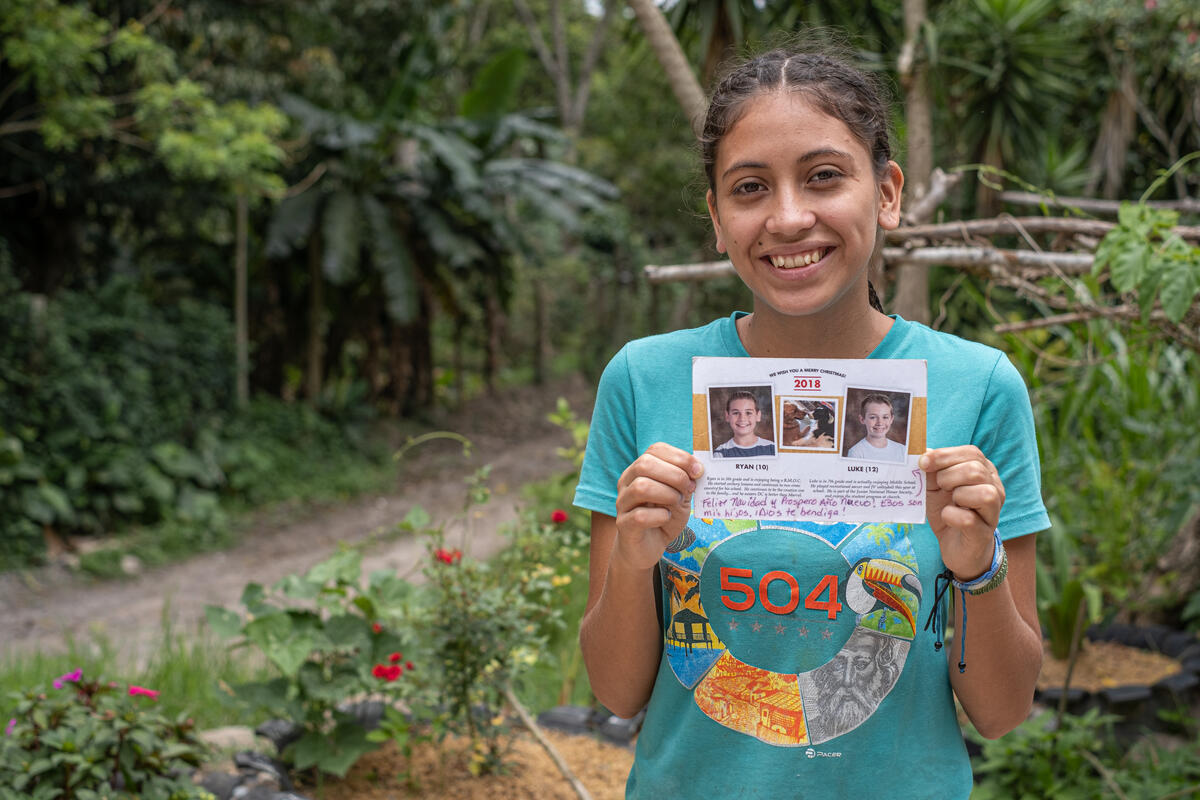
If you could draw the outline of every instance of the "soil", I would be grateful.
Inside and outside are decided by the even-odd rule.
[[[529,734],[518,734],[506,759],[507,768],[503,774],[474,777],[469,773],[470,749],[463,740],[449,740],[439,751],[429,744],[416,748],[411,759],[405,759],[391,744],[360,759],[343,780],[325,782],[320,793],[310,785],[297,788],[308,797],[320,797],[324,800],[385,800],[451,798],[458,800],[575,800],[578,796],[543,748]],[[590,737],[545,730],[544,734],[594,800],[621,800],[633,758],[633,750]],[[406,771],[414,779],[410,782],[404,776]]]
[[[507,391],[500,397],[479,399],[428,425],[425,430],[454,430],[472,440],[472,457],[464,459],[461,445],[445,439],[411,449],[399,468],[396,491],[326,507],[283,505],[258,513],[235,547],[151,570],[123,581],[95,581],[59,563],[29,571],[0,573],[0,662],[13,653],[65,651],[69,640],[80,644],[100,635],[117,647],[120,656],[136,663],[147,657],[169,619],[175,632],[189,635],[201,629],[205,604],[237,606],[243,587],[251,580],[267,586],[285,575],[303,572],[333,552],[340,542],[354,542],[401,520],[414,505],[424,508],[437,521],[452,520],[462,512],[465,489],[462,478],[480,466],[491,464],[492,500],[474,513],[469,541],[453,542],[476,557],[490,556],[506,543],[498,529],[515,518],[521,486],[563,472],[567,464],[553,455],[556,449],[570,443],[569,434],[546,420],[561,395],[581,417],[589,416],[593,391],[577,378],[547,386]],[[410,578],[418,578],[423,545],[409,536],[375,546],[364,557],[363,570],[391,569]]]
[[[1107,641],[1084,642],[1071,673],[1070,687],[1093,693],[1118,686],[1133,685],[1149,686],[1182,670],[1179,662],[1162,654]],[[1038,689],[1061,688],[1065,683],[1068,661],[1052,658],[1047,645],[1044,654],[1043,666],[1037,683]]]

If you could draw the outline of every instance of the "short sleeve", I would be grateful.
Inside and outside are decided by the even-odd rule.
[[[637,457],[635,425],[635,400],[629,370],[627,345],[614,356],[603,372],[598,387],[581,474],[573,501],[576,506],[616,517],[617,482],[621,474]]]
[[[1038,532],[1051,526],[1042,500],[1039,457],[1032,411],[1026,387],[1019,373],[1006,357],[1001,355],[994,366],[978,420],[973,440],[987,458],[995,464],[1005,489],[1006,497],[998,525],[1002,540]]]

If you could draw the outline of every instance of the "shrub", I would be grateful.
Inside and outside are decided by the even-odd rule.
[[[404,631],[411,614],[405,610],[411,599],[412,585],[384,570],[372,574],[364,587],[361,581],[361,552],[346,547],[300,576],[286,576],[268,590],[252,582],[242,592],[243,615],[214,605],[205,608],[210,625],[219,635],[259,649],[280,672],[277,678],[238,685],[234,692],[248,706],[297,723],[299,737],[282,755],[298,769],[312,768],[341,777],[363,754],[376,748],[346,701],[380,700],[389,703],[410,699],[417,689],[410,674],[426,668],[425,658],[417,654],[413,637]]]
[[[16,711],[0,741],[0,800],[103,800],[120,797],[137,797],[143,800],[201,800],[212,796],[192,783],[191,775],[206,753],[195,737],[193,722],[182,715],[170,721],[152,709],[159,693],[134,685],[123,687],[99,679],[86,680],[79,669],[55,679],[53,691],[15,694]]]

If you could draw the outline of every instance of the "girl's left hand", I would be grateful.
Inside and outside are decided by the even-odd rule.
[[[1005,497],[1005,491],[997,469],[974,444],[926,451],[919,460],[919,467],[925,471],[927,480],[927,519],[939,542],[943,562],[959,581],[969,581],[983,574],[990,568],[994,549],[994,534]]]

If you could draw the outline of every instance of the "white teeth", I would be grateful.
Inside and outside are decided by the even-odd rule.
[[[823,250],[814,250],[801,254],[786,256],[771,256],[770,261],[776,268],[790,269],[815,263],[821,259]]]

